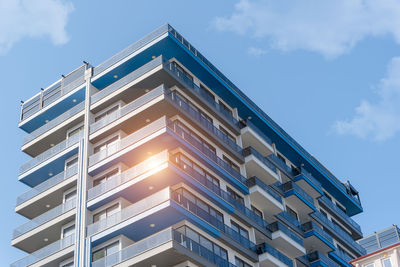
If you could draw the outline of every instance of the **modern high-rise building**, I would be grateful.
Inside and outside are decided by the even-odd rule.
[[[352,265],[356,267],[400,267],[400,230],[396,224],[388,228],[372,234],[358,241],[365,249],[367,254],[360,257],[351,261]]]
[[[14,229],[12,245],[30,254],[13,263],[12,267],[31,266],[154,266],[220,266],[224,267],[265,266],[351,266],[348,261],[364,254],[366,250],[355,241],[363,236],[360,227],[350,216],[363,212],[357,191],[349,182],[343,183],[339,180],[294,140],[172,27],[166,24],[96,67],[86,63],[29,99],[22,103],[19,127],[27,133],[23,140],[22,151],[33,158],[20,167],[18,180],[32,188],[17,198],[16,212],[30,220]]]

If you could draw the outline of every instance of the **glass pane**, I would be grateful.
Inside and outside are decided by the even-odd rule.
[[[196,242],[199,242],[199,237],[198,233],[195,232],[189,228],[188,229],[187,227],[186,232],[187,237]]]
[[[392,266],[391,262],[389,258],[385,259],[383,261],[383,266],[386,267],[392,267]]]
[[[111,244],[106,247],[106,255],[108,256],[119,251],[119,241],[116,242]]]
[[[63,229],[63,235],[62,233],[63,238],[64,238],[73,234],[75,229],[75,225],[72,225]]]
[[[105,249],[103,248],[99,250],[92,253],[92,261],[95,261],[105,257]]]

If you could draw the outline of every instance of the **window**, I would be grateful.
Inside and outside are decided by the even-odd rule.
[[[173,62],[173,64],[176,68],[176,69],[178,72],[178,76],[183,78],[186,79],[187,79],[193,82],[193,77],[189,74],[180,66],[175,62]]]
[[[252,205],[251,204],[251,208],[254,213],[258,216],[262,218],[263,218],[263,213],[258,209]]]
[[[201,138],[196,134],[190,130],[183,124],[179,121],[176,121],[177,129],[176,129],[178,134],[185,139],[189,138],[193,140],[190,142],[197,142],[204,147],[214,154],[216,154],[216,150],[215,147],[214,147],[207,142]]]
[[[235,170],[240,173],[240,169],[238,165],[236,164],[231,160],[224,155],[223,154],[223,159],[229,166]]]
[[[73,224],[68,226],[63,226],[61,236],[62,234],[61,238],[64,238],[69,236],[73,234],[74,234],[75,229],[75,225]]]
[[[203,91],[207,96],[209,98],[215,101],[215,97],[206,87],[201,84],[200,85],[200,89],[203,89],[200,91]]]
[[[116,168],[106,174],[101,176],[102,177],[96,178],[93,182],[93,187],[94,187],[100,184],[104,183],[113,177],[118,175],[119,174],[119,170],[120,169]]]
[[[231,115],[233,114],[231,109],[223,103],[220,101],[219,102],[220,106],[227,112]]]
[[[369,264],[364,267],[374,267],[374,266],[373,262],[372,264]]]
[[[237,257],[235,257],[235,265],[238,267],[250,267],[252,266],[248,264],[244,261]]]
[[[118,110],[119,110],[119,105],[117,105],[100,114],[95,117],[95,122],[96,122],[100,120]]]
[[[77,193],[75,188],[73,189],[71,189],[64,192],[63,197],[63,203],[64,203],[75,198]]]
[[[229,139],[233,142],[236,143],[236,138],[232,135],[226,130],[222,127],[220,125],[219,128],[228,138]]]
[[[96,146],[94,149],[94,153],[97,153],[112,146],[114,144],[119,140],[119,136],[114,136],[114,137],[106,141],[101,144]]]
[[[93,262],[100,259],[115,253],[119,251],[119,241],[117,241],[113,243],[95,251],[92,254],[92,260]]]
[[[239,236],[245,237],[243,238],[249,239],[249,235],[247,230],[240,226],[236,223],[233,221],[231,221],[231,228],[235,231],[241,235]]]
[[[93,221],[94,223],[101,220],[105,219],[108,217],[112,216],[112,215],[117,213],[120,210],[119,203],[117,203],[113,205],[104,210],[101,211],[93,215]]]
[[[62,263],[61,262],[60,267],[74,267],[74,263],[73,260],[67,263]]]
[[[227,192],[231,197],[244,205],[244,201],[243,197],[242,197],[237,193],[231,189],[232,188],[227,187]]]
[[[77,134],[82,130],[83,130],[84,126],[82,125],[72,130],[67,133],[67,138],[69,138]]]
[[[70,168],[76,164],[78,163],[78,157],[74,157],[76,158],[71,159],[67,161],[66,160],[65,169],[69,169]]]
[[[292,209],[286,205],[286,209],[289,215],[290,215],[297,220],[298,220],[298,216],[297,212]]]
[[[385,258],[387,259],[383,259],[382,262],[383,267],[392,267],[391,261],[390,258]]]

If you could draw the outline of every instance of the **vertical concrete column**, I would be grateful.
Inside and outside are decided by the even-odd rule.
[[[88,64],[85,71],[85,80],[86,84],[85,93],[84,126],[84,135],[80,144],[80,171],[77,183],[77,209],[75,229],[76,238],[74,258],[74,266],[82,267],[87,265],[86,259],[90,257],[90,251],[86,251],[90,249],[90,245],[86,243],[86,226],[87,216],[86,201],[87,197],[86,195],[88,183],[88,166],[89,144],[90,109],[91,81],[93,70]]]

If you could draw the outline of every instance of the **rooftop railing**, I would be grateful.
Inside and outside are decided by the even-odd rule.
[[[317,199],[333,211],[344,221],[361,234],[361,227],[350,217],[342,210],[338,207],[330,200],[324,195]]]
[[[281,231],[291,238],[293,240],[299,244],[303,246],[304,246],[303,239],[296,234],[284,225],[278,221],[275,222],[269,225],[269,228],[272,232]]]
[[[281,203],[282,203],[282,197],[277,193],[269,186],[267,185],[258,178],[259,177],[254,176],[250,178],[248,178],[246,183],[249,188],[253,186],[258,186],[263,189],[266,193],[270,195],[276,200]]]
[[[44,213],[25,223],[14,229],[13,234],[13,239],[14,239],[24,234],[45,223],[50,221],[63,214],[75,208],[76,206],[76,199],[74,198],[64,203],[49,210]]]
[[[349,246],[354,250],[360,255],[364,255],[366,252],[364,248],[351,238],[349,234],[347,233],[342,229],[331,221],[320,212],[316,211],[310,214],[310,215],[326,228],[325,227],[329,229],[331,233],[341,239],[342,239],[343,242]]]
[[[47,150],[35,157],[31,159],[27,162],[21,166],[19,171],[20,175],[32,168],[42,163],[47,160],[53,156],[74,145],[78,143],[82,137],[83,135],[83,131],[79,132],[81,133],[76,134],[69,138],[68,138]]]
[[[82,111],[83,111],[85,103],[81,102],[75,106],[65,112],[37,129],[31,133],[25,136],[23,140],[23,144],[25,144],[29,142],[53,128]]]
[[[286,265],[290,267],[293,267],[293,263],[291,259],[283,254],[279,251],[270,245],[266,243],[262,243],[262,244],[257,245],[257,253],[260,254],[267,253],[269,254],[280,261]]]
[[[253,155],[265,165],[274,172],[275,172],[276,174],[277,170],[275,166],[270,160],[268,157],[263,157],[257,150],[252,147],[247,147],[243,150],[243,154],[246,158],[246,156]]]
[[[21,259],[11,264],[11,267],[25,267],[37,262],[50,256],[60,251],[73,245],[74,245],[75,241],[75,236],[76,235],[72,234],[51,244],[40,249]]]
[[[76,164],[64,171],[50,178],[31,189],[21,195],[17,198],[17,206],[47,190],[56,185],[60,183],[77,174],[78,168],[78,164]]]

